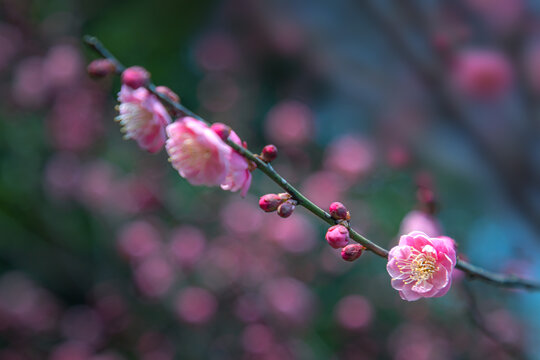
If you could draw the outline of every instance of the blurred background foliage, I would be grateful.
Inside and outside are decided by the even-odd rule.
[[[299,207],[288,220],[258,210],[257,197],[280,189],[257,172],[247,198],[215,188],[192,187],[170,168],[164,151],[154,156],[140,151],[134,142],[123,141],[113,118],[118,79],[88,80],[84,65],[95,57],[80,41],[84,34],[96,35],[124,64],[146,66],[155,83],[168,86],[179,94],[184,104],[208,120],[231,125],[255,153],[267,143],[275,143],[281,152],[274,167],[324,209],[333,201],[343,201],[352,213],[353,225],[381,245],[392,246],[405,229],[421,229],[454,237],[466,259],[492,270],[540,279],[539,241],[540,147],[538,111],[540,49],[537,2],[521,0],[399,1],[286,1],[0,0],[0,359],[476,359],[539,358],[539,295],[496,288],[455,275],[453,289],[444,298],[405,303],[391,287],[384,260],[366,253],[354,263],[346,263],[324,241],[325,226]]]

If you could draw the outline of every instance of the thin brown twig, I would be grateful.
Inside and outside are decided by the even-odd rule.
[[[330,225],[336,224],[336,221],[325,211],[316,205],[292,185],[276,171],[270,164],[265,162],[252,152],[228,139],[227,143],[236,151],[257,165],[257,168],[293,197],[299,204],[318,217]],[[540,290],[540,283],[521,278],[511,275],[497,274],[471,264],[458,258],[456,267],[468,274],[471,279],[479,279],[501,287],[520,288],[537,291]],[[111,60],[116,66],[116,72],[120,73],[126,68],[104,46],[96,37],[86,36],[83,41],[102,57]],[[351,238],[382,258],[388,258],[388,250],[365,237],[352,228],[349,228]],[[181,104],[170,99],[157,92],[155,84],[151,83],[146,88],[159,98],[162,102],[187,116],[193,117],[203,121],[207,122]]]

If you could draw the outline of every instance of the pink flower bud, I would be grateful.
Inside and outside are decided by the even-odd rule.
[[[349,241],[349,234],[348,230],[345,226],[341,225],[334,225],[328,229],[326,235],[326,239],[330,246],[336,249],[343,247],[347,245]]]
[[[277,158],[278,152],[277,148],[275,145],[269,144],[264,147],[262,151],[261,158],[262,156],[263,161],[267,162],[271,162]]]
[[[262,196],[259,201],[259,206],[263,211],[268,212],[272,212],[277,210],[277,209],[282,203],[284,201],[279,195],[275,194],[267,194],[263,196]]]
[[[147,85],[150,79],[150,73],[145,69],[141,67],[137,66],[133,66],[126,69],[122,74],[122,83],[128,86],[133,89],[136,89],[143,86]]]
[[[344,247],[341,252],[341,257],[346,261],[353,261],[357,259],[361,256],[362,252],[364,249],[364,247],[358,244],[351,244]]]
[[[108,59],[98,59],[91,62],[87,67],[87,71],[90,76],[94,78],[102,78],[108,76],[116,71],[116,67],[113,62]]]
[[[222,123],[215,123],[211,125],[211,129],[225,142],[228,138],[231,132],[231,128],[228,126]]]
[[[295,208],[295,204],[291,201],[287,201],[279,205],[279,206],[277,210],[278,215],[283,218],[286,218],[290,216],[293,212]]]
[[[339,220],[350,220],[350,215],[346,208],[342,203],[338,202],[334,202],[330,205],[329,210],[330,214],[334,219]]]
[[[169,88],[165,86],[157,86],[156,88],[156,92],[164,96],[170,100],[170,101],[178,103],[180,102],[180,99],[178,95]]]

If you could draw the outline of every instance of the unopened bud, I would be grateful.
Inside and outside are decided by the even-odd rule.
[[[173,102],[178,103],[180,102],[180,99],[178,95],[169,88],[165,86],[157,86],[155,90],[156,90],[156,92],[164,96]]]
[[[116,71],[116,67],[113,62],[108,59],[97,59],[88,64],[87,71],[90,76],[94,78],[102,78],[108,76]]]
[[[150,73],[145,69],[139,66],[134,66],[126,69],[122,74],[122,83],[128,86],[133,89],[136,89],[140,87],[144,86],[148,84],[150,80]]]
[[[226,141],[230,135],[231,129],[230,127],[222,123],[215,123],[211,125],[211,129],[224,141]]]
[[[266,162],[270,162],[276,159],[278,154],[277,146],[270,144],[264,147],[262,151],[261,156],[262,160]]]
[[[341,252],[341,257],[346,261],[353,261],[357,259],[361,256],[362,252],[365,248],[362,246],[358,244],[351,244],[344,247]]]
[[[259,201],[259,206],[263,211],[268,212],[272,212],[277,210],[284,200],[280,198],[280,196],[276,194],[267,194],[263,196],[262,196]]]
[[[350,214],[346,208],[342,203],[338,202],[334,202],[330,205],[329,210],[330,214],[334,219],[339,220],[350,220]]]
[[[283,218],[286,218],[290,216],[293,212],[295,208],[295,203],[294,205],[293,201],[288,200],[280,205],[279,206],[277,210],[278,215]]]
[[[330,246],[336,249],[343,247],[347,245],[349,241],[349,231],[345,226],[341,225],[334,225],[328,229],[325,237]]]

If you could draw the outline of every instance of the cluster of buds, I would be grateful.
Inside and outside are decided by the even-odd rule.
[[[268,212],[272,212],[277,211],[278,216],[285,218],[289,217],[293,212],[297,204],[297,201],[292,199],[290,194],[286,193],[282,193],[278,194],[267,194],[261,197],[259,201],[259,206],[263,211]]]
[[[349,212],[343,204],[339,202],[333,202],[329,208],[329,212],[332,218],[339,223],[328,229],[325,238],[330,246],[336,249],[342,248],[341,255],[345,261],[353,261],[359,258],[365,248],[358,244],[349,244],[350,240],[349,230],[348,228],[351,217]]]

